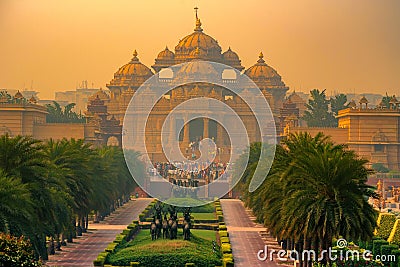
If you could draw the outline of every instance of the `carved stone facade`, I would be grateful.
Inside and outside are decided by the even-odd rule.
[[[193,73],[199,70],[195,68],[203,68],[200,71],[213,75],[223,83],[236,83],[244,73],[262,90],[262,95],[268,102],[274,115],[276,125],[280,124],[280,111],[288,88],[282,80],[279,74],[265,62],[263,54],[260,53],[258,61],[252,66],[245,70],[238,55],[229,47],[224,53],[216,40],[203,31],[201,22],[196,13],[196,20],[194,32],[181,39],[175,47],[175,51],[171,51],[167,47],[159,53],[152,68],[154,72],[140,61],[135,49],[132,60],[123,66],[115,73],[113,78],[106,86],[111,91],[110,100],[106,103],[109,116],[114,116],[122,124],[125,112],[132,97],[138,89],[147,79],[156,74],[159,83],[167,83],[171,78],[179,77],[180,73],[176,73],[173,66],[182,63],[189,63],[179,72]],[[162,160],[161,154],[160,133],[161,126],[166,117],[178,104],[195,97],[207,97],[219,100],[227,104],[239,114],[248,130],[251,142],[260,140],[258,126],[248,107],[239,97],[225,88],[204,83],[198,84],[189,84],[177,87],[160,99],[154,109],[153,116],[148,120],[146,139],[148,152],[156,159]],[[206,137],[213,138],[218,147],[228,152],[229,139],[224,129],[215,121],[204,118],[191,121],[186,125],[180,135],[180,147],[184,153],[189,154],[188,145],[193,142]],[[204,69],[204,64],[200,66],[197,61],[210,61],[225,64],[235,69],[233,76],[211,67]],[[247,88],[241,88],[242,93],[251,93],[252,87]],[[184,118],[177,123],[186,123]]]

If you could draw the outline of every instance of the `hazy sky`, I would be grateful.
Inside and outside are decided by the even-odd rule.
[[[181,38],[194,31],[194,7],[198,6],[204,32],[217,39],[224,52],[229,46],[238,53],[246,69],[256,62],[259,52],[263,51],[267,63],[276,69],[291,90],[308,91],[313,88],[326,88],[329,93],[334,91],[351,92],[370,92],[400,94],[400,0],[348,0],[322,1],[312,0],[274,1],[248,0],[244,1],[220,0],[197,1],[181,0],[170,1],[96,0],[0,0],[0,88],[22,89],[30,87],[33,80],[33,89],[39,91],[41,99],[54,98],[54,91],[73,90],[83,79],[97,87],[104,87],[112,78],[115,71],[131,59],[133,50],[137,49],[141,61],[148,66],[152,65],[157,54],[167,45],[172,51]]]

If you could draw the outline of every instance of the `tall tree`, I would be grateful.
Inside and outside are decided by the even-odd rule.
[[[348,107],[348,105],[346,105],[347,100],[347,96],[344,94],[338,94],[330,99],[331,109],[333,115],[337,116],[339,111]]]
[[[367,177],[371,171],[365,167],[366,161],[358,158],[354,152],[341,145],[336,145],[320,133],[314,137],[304,133],[291,135],[276,150],[275,160],[271,170],[261,187],[254,192],[249,194],[245,200],[246,205],[252,208],[258,220],[263,222],[279,240],[290,240],[298,244],[300,249],[327,249],[332,246],[332,239],[341,236],[346,239],[357,240],[367,240],[371,238],[376,224],[376,212],[367,201],[368,197],[375,196],[373,188],[366,185]],[[248,168],[255,168],[251,164]]]
[[[337,124],[336,120],[333,115],[329,110],[329,100],[327,100],[325,92],[327,90],[323,90],[321,93],[318,89],[313,89],[315,90],[310,91],[311,97],[306,105],[307,109],[304,113],[303,119],[306,121],[309,127],[335,127]]]

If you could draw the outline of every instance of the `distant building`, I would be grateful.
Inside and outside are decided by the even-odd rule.
[[[400,103],[394,95],[390,101],[390,109],[378,104],[375,108],[370,108],[369,102],[365,96],[361,98],[358,105],[352,100],[349,108],[339,111],[338,118],[338,128],[301,127],[297,127],[295,123],[287,123],[285,130],[285,135],[297,132],[308,132],[312,135],[322,132],[326,135],[331,136],[332,140],[338,143],[346,144],[360,156],[370,161],[370,164],[380,163],[392,170],[400,170]]]
[[[84,113],[87,109],[87,105],[89,101],[89,97],[93,95],[98,91],[99,91],[99,88],[88,88],[87,86],[87,82],[84,81],[81,86],[81,88],[77,88],[76,90],[64,91],[55,92],[55,101],[59,103],[60,105],[64,106],[71,103],[75,103],[74,111],[79,114],[80,113]],[[106,91],[108,91],[107,88]]]
[[[32,97],[28,99],[24,97],[20,91],[12,95],[5,91],[1,91],[0,94],[0,135],[8,134],[10,136],[15,136],[20,135],[31,136],[36,139],[43,140],[53,139],[58,140],[65,138],[83,139],[88,142],[96,143],[95,132],[95,126],[90,124],[66,123],[46,123],[47,108],[38,104],[36,98]]]

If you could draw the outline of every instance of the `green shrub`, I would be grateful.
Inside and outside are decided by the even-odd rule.
[[[373,240],[373,249],[372,251],[374,256],[379,255],[381,252],[381,246],[384,245],[388,245],[389,243],[388,241],[381,239],[379,240]]]
[[[98,256],[97,259],[94,260],[93,263],[94,266],[103,266],[105,261],[105,258],[101,256]]]
[[[228,237],[220,237],[221,244],[224,243],[229,243],[230,242]]]
[[[29,267],[36,266],[41,266],[41,263],[35,260],[34,250],[29,240],[28,240],[23,237],[18,237],[10,235],[11,234],[0,233],[0,266],[25,266]],[[1,217],[1,210],[0,215]]]
[[[381,254],[379,255],[385,255],[387,256],[392,254],[392,250],[394,250],[398,249],[398,246],[396,245],[382,245],[381,248]],[[388,261],[381,261],[386,265],[390,264],[390,262]],[[375,254],[374,256],[376,256]]]
[[[383,239],[387,240],[389,237],[392,231],[394,225],[396,221],[396,218],[394,214],[388,213],[380,213],[377,222],[377,227],[374,234],[381,237]]]
[[[195,264],[193,263],[187,263],[186,262],[185,267],[195,267]]]
[[[143,213],[139,214],[139,218],[140,222],[144,222],[145,220],[145,215],[146,214]]]
[[[388,239],[389,243],[394,244],[400,245],[400,220],[396,220],[396,221],[393,226],[393,228],[390,234]]]
[[[231,259],[225,258],[223,260],[223,267],[233,267],[234,265],[233,261]]]
[[[224,243],[220,245],[222,246],[221,247],[222,253],[226,254],[224,253],[232,253],[231,246],[229,243]]]
[[[225,230],[221,230],[217,233],[219,233],[220,238],[223,237],[228,237],[229,235],[227,231]]]
[[[140,263],[138,262],[130,262],[130,267],[139,267],[140,265]]]
[[[398,249],[394,249],[396,250],[392,250],[391,253],[391,254],[395,256],[395,261],[390,262],[390,267],[398,267],[400,262],[399,258],[400,256],[400,250]]]
[[[134,220],[133,219],[132,224],[138,225],[139,223],[139,221],[138,220]]]
[[[108,244],[108,245],[105,250],[107,252],[113,253],[115,249],[118,244],[113,242],[113,243]]]

